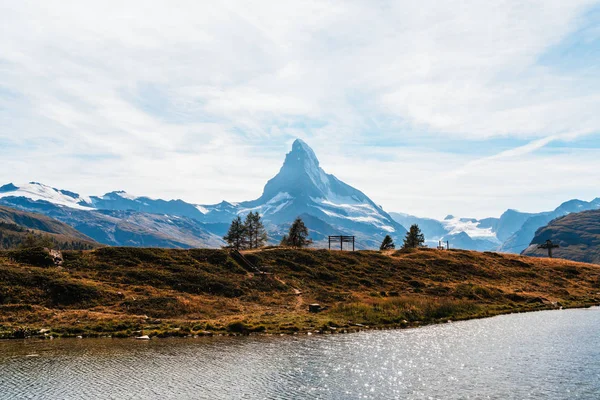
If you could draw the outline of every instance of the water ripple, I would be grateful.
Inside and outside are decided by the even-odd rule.
[[[178,339],[144,341],[100,339],[96,340],[10,341],[0,342],[0,399],[254,399],[600,399],[600,308],[584,310],[555,311],[513,315],[399,331],[377,331],[346,335],[274,337]]]

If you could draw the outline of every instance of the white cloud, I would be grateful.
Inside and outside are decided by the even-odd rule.
[[[595,163],[594,159],[575,151],[541,155],[534,153],[554,140],[570,140],[600,131],[600,84],[594,68],[570,71],[538,63],[539,57],[578,29],[582,14],[594,3],[586,0],[492,1],[439,2],[432,1],[378,3],[363,1],[246,2],[84,1],[26,1],[3,4],[0,16],[0,141],[4,165],[0,178],[5,181],[37,180],[95,194],[117,188],[158,197],[180,197],[197,202],[250,199],[259,195],[265,181],[277,171],[292,136],[306,138],[335,173],[382,202],[386,208],[431,215],[472,210],[473,215],[521,205],[548,189],[526,171],[541,173],[549,167],[567,181],[552,182],[556,196],[577,195],[573,181],[585,191],[596,175],[581,162]],[[507,137],[530,140],[531,144],[490,157],[416,148],[387,150],[385,162],[372,148],[361,150],[356,146],[404,136],[419,145],[420,136],[439,135],[454,141]],[[486,202],[479,210],[463,206],[468,197]],[[499,181],[512,196],[504,201],[491,180]],[[361,165],[346,160],[360,150]],[[495,175],[496,167],[518,176]],[[568,179],[573,167],[580,177]]]

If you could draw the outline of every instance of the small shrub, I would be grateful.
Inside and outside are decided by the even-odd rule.
[[[411,287],[416,288],[424,288],[426,285],[422,282],[415,280],[410,280],[407,282]]]
[[[30,248],[11,251],[9,253],[9,258],[15,261],[20,263],[27,264],[40,267],[49,267],[55,265],[54,259],[45,248],[39,247],[33,247],[35,248]]]
[[[12,333],[12,337],[18,339],[22,339],[30,337],[36,334],[38,332],[30,328],[24,327],[18,327],[14,329]]]
[[[266,331],[266,327],[263,325],[259,325],[253,328],[252,329],[253,332],[261,333]],[[300,330],[296,327],[292,327],[297,329],[294,331],[296,331]]]
[[[227,331],[234,333],[247,333],[249,330],[248,325],[241,321],[236,321],[229,323],[227,326]]]

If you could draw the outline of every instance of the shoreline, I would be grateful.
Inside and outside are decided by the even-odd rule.
[[[106,332],[96,335],[62,335],[58,336],[38,334],[22,338],[16,337],[4,337],[0,338],[0,342],[5,342],[20,341],[24,342],[31,341],[44,341],[64,339],[71,340],[100,339],[133,340],[141,340],[139,341],[170,339],[191,339],[225,337],[275,337],[325,335],[349,334],[385,330],[400,330],[421,328],[429,326],[442,325],[449,323],[464,322],[474,320],[492,318],[506,315],[553,311],[581,310],[600,307],[600,302],[595,303],[582,304],[565,307],[542,307],[534,309],[522,309],[508,310],[488,315],[464,316],[466,317],[450,320],[444,320],[393,326],[387,325],[370,325],[364,326],[351,325],[347,327],[331,327],[336,329],[322,330],[314,330],[308,329],[291,332],[238,332],[218,331],[202,334],[186,334],[184,335],[175,333],[171,335],[148,335],[149,339],[141,339],[135,336],[114,336],[114,332]]]

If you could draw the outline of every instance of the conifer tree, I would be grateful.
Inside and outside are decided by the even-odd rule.
[[[404,249],[411,248],[417,248],[423,245],[425,241],[424,236],[421,231],[417,224],[413,224],[410,228],[406,235],[402,248]]]
[[[40,247],[51,248],[51,249],[55,247],[55,243],[49,235],[45,234],[37,234],[30,232],[21,242],[19,245],[20,248],[29,248]]]
[[[245,244],[246,234],[246,226],[242,221],[240,216],[239,216],[233,220],[229,228],[227,235],[223,239],[232,247],[237,250],[243,248]]]
[[[280,242],[280,246],[289,246],[289,242],[288,235],[286,234],[284,234]]]
[[[246,237],[248,241],[250,248],[258,248],[266,244],[268,237],[260,216],[259,212],[250,212],[246,217],[244,224],[246,231]]]
[[[308,229],[301,218],[297,217],[289,229],[289,233],[282,238],[281,244],[293,247],[300,248],[305,247],[311,244],[313,242],[308,237],[309,234]]]
[[[395,245],[390,235],[386,235],[381,244],[380,249],[381,251],[395,249]]]

